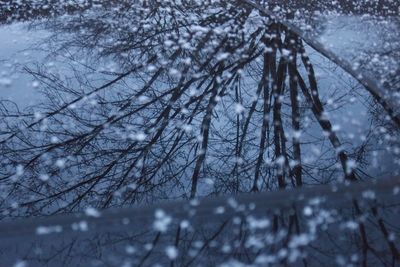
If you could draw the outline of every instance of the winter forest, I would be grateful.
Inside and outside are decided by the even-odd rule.
[[[45,0],[0,0],[0,266],[238,266],[400,266],[400,3],[390,0],[125,0]]]

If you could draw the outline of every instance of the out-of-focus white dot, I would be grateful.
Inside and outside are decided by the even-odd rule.
[[[165,252],[169,259],[172,260],[176,259],[178,255],[178,251],[176,247],[174,246],[167,246],[165,250]]]

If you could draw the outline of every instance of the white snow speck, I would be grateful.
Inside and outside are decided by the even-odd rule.
[[[307,216],[311,216],[313,212],[311,207],[310,206],[306,206],[305,208],[304,206],[303,213],[303,214]]]
[[[81,222],[73,223],[72,225],[72,229],[75,231],[87,231],[88,229],[88,225],[86,221],[79,221]]]
[[[265,218],[257,219],[251,216],[250,215],[247,219],[247,221],[249,225],[250,229],[264,229],[270,226],[270,222],[269,219]]]
[[[163,232],[167,231],[169,225],[172,221],[172,218],[166,214],[163,210],[158,209],[155,213],[155,218],[156,218],[153,224],[154,229],[157,231]]]
[[[172,260],[176,259],[178,255],[178,251],[176,247],[174,246],[167,246],[165,250],[165,252],[169,259]]]
[[[190,225],[189,221],[185,220],[183,220],[182,222],[181,220],[180,227],[183,229],[187,229]]]
[[[92,207],[89,207],[85,209],[85,212],[86,216],[90,217],[94,217],[96,218],[100,217],[101,214],[100,213],[98,210]]]
[[[40,174],[39,177],[40,180],[44,182],[49,180],[49,175],[45,174]]]
[[[138,141],[144,141],[146,137],[146,135],[144,133],[140,132],[138,133],[136,133],[133,137],[135,138],[132,138]]]
[[[367,190],[362,193],[362,197],[366,199],[370,199],[372,200],[376,198],[375,192],[371,190]]]
[[[214,212],[216,213],[214,214],[221,214],[225,213],[225,208],[222,206],[220,206],[216,208]]]
[[[36,234],[41,235],[49,234],[54,233],[58,233],[62,232],[62,227],[57,225],[55,226],[40,226],[36,228]]]
[[[28,267],[28,265],[26,261],[19,260],[12,266],[15,267]]]
[[[126,253],[129,254],[134,254],[136,251],[135,247],[130,245],[127,245],[125,248]]]
[[[239,103],[236,103],[235,106],[235,113],[239,114],[243,113],[245,109],[244,106]]]

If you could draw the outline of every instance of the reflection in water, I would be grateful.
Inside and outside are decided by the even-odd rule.
[[[58,66],[54,68],[39,64],[26,70],[39,82],[46,100],[22,113],[6,101],[1,108],[1,138],[0,179],[2,187],[1,206],[3,216],[43,214],[80,210],[88,205],[100,208],[166,199],[291,188],[304,185],[372,179],[397,173],[399,161],[398,130],[393,110],[384,100],[370,93],[334,65],[314,54],[294,32],[245,4],[235,5],[223,2],[197,4],[191,0],[178,5],[174,2],[138,3],[131,6],[117,5],[112,8],[95,7],[78,15],[64,16],[37,23],[37,27],[50,31],[51,36],[41,47]]]
[[[47,58],[22,66],[43,94],[40,103],[22,110],[10,101],[0,101],[0,218],[0,265],[33,266],[167,266],[396,266],[400,259],[398,247],[399,179],[385,180],[384,176],[399,174],[399,156],[398,71],[396,43],[388,42],[400,33],[381,33],[388,39],[373,47],[374,57],[354,58],[344,52],[340,52],[352,65],[346,71],[322,56],[317,46],[312,49],[305,43],[310,38],[279,22],[244,1],[199,1],[122,1],[112,6],[88,5],[83,0],[76,10],[86,10],[78,14],[61,16],[34,22],[31,26],[37,33],[46,32],[45,41],[39,44],[33,55],[46,54]],[[379,77],[380,92],[359,84],[360,77],[354,73],[372,68]],[[104,208],[160,201],[165,199],[192,199],[187,201],[161,203],[154,207],[100,210]],[[72,212],[84,210],[85,214],[59,215],[36,219],[28,218],[24,222],[8,218]],[[294,23],[302,27],[309,19],[283,12],[279,18],[294,18]],[[200,201],[196,197],[239,194],[234,198],[205,198]],[[374,184],[356,183],[360,180],[379,180]],[[279,191],[244,195],[239,192]],[[338,45],[333,39],[324,45]],[[49,16],[46,10],[37,16]]]

